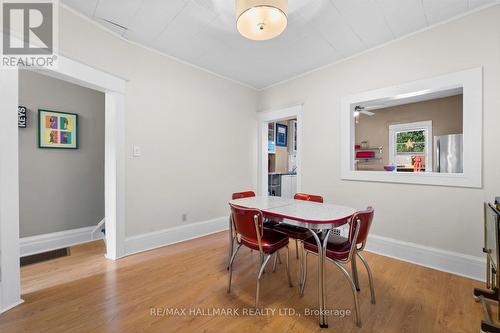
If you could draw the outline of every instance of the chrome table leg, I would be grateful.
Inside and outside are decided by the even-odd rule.
[[[305,286],[307,277],[307,262],[308,252],[304,251],[302,255],[303,255],[303,274],[301,278],[300,291],[300,297],[303,297],[304,295]]]
[[[326,298],[325,300],[324,285],[324,270],[325,258],[326,252],[322,242],[314,230],[310,229],[315,239],[316,243],[318,247],[318,289],[319,309],[320,313],[319,322],[319,326],[322,328],[328,328],[328,323],[327,318],[325,314],[325,304]],[[325,236],[324,243],[326,245],[330,231],[328,230]]]
[[[322,288],[321,288],[323,296],[323,309],[325,310],[327,309],[326,290],[325,267],[326,259],[326,252],[328,240],[329,237],[332,229],[328,229],[330,230],[327,230],[323,240],[322,249],[321,262],[322,260]],[[324,324],[322,328],[328,328],[328,316],[326,315],[326,311],[324,311],[323,316],[324,320]]]
[[[298,281],[299,281],[298,285],[299,293],[300,293],[302,282],[303,271],[303,267],[304,253],[302,241],[300,241],[299,244],[300,244],[299,257],[299,276]]]

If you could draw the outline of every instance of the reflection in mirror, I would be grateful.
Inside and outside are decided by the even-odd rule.
[[[429,93],[417,93],[385,99],[364,102],[351,105],[355,131],[354,162],[355,170],[372,171],[403,172],[463,173],[463,88],[455,88]]]

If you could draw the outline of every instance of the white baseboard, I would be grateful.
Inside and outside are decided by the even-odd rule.
[[[485,281],[485,259],[482,258],[425,246],[414,243],[406,242],[376,235],[370,235],[367,244],[366,250],[374,253],[423,266],[481,281]],[[128,237],[125,239],[125,254],[129,255],[189,240],[218,232],[223,231],[228,229],[228,216],[197,223],[188,224],[144,234]]]
[[[222,217],[202,222],[187,224],[174,227],[153,232],[129,237],[126,238],[125,243],[125,255],[129,255],[165,246],[223,231],[228,229],[228,217]]]
[[[20,238],[20,253],[21,257],[49,251],[88,242],[95,240],[102,239],[103,237],[102,232],[96,235],[92,233],[95,227],[92,226],[58,232]]]
[[[462,276],[481,281],[485,281],[486,262],[484,258],[459,253],[402,241],[375,235],[369,235],[366,246],[366,250],[370,252],[397,259],[419,265]]]
[[[23,301],[25,300],[20,299],[18,301],[12,304],[5,306],[4,307],[0,309],[0,314],[1,314],[25,302]]]

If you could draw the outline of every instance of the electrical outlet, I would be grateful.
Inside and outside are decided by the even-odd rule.
[[[183,222],[187,221],[187,214],[185,213],[183,214],[182,215],[182,220]]]

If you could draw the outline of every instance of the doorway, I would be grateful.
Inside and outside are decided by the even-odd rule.
[[[117,259],[125,254],[124,240],[125,236],[125,122],[124,105],[126,81],[125,80],[70,59],[61,55],[57,55],[59,60],[58,68],[34,70],[40,73],[105,93],[105,212],[106,232],[106,258]],[[19,70],[3,69],[0,73],[0,109],[3,119],[4,128],[0,133],[0,149],[3,155],[0,163],[0,313],[22,303],[20,284],[20,269],[19,264],[20,256],[19,233],[19,172],[18,157],[19,153],[18,130],[18,84]]]
[[[258,115],[259,123],[259,163],[258,174],[259,184],[258,191],[260,195],[267,196],[278,196],[288,198],[293,198],[294,194],[301,191],[301,143],[302,105],[281,109],[262,112]]]
[[[297,165],[296,161],[297,153],[297,118],[268,122],[268,195],[273,196],[277,196],[287,198],[292,198],[297,191]]]
[[[64,268],[67,257],[79,255],[77,250],[73,251],[73,246],[94,241],[99,244],[102,256],[106,253],[103,241],[105,226],[104,198],[105,96],[102,92],[28,70],[19,70],[19,107],[24,120],[19,127],[19,199],[21,203],[19,210],[20,225],[21,287],[22,295],[48,287],[42,280],[51,279],[53,271],[42,269],[41,262],[51,265],[57,262]],[[61,283],[63,279],[52,279],[52,283]],[[87,270],[83,265],[79,271]]]

